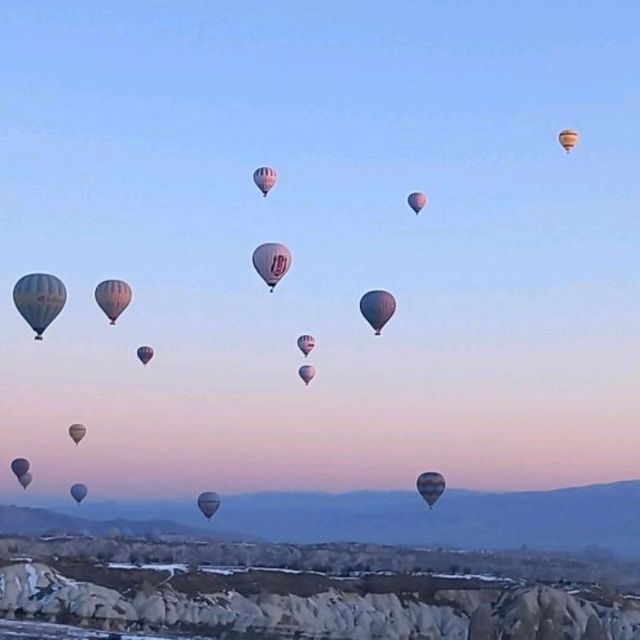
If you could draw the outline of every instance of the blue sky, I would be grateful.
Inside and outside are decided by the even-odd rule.
[[[440,467],[460,487],[530,488],[636,476],[633,447],[638,410],[638,213],[640,6],[631,2],[497,2],[248,2],[15,2],[0,2],[0,159],[0,291],[0,318],[5,329],[0,376],[7,395],[0,416],[11,428],[0,441],[7,455],[38,455],[49,487],[61,491],[67,481],[54,467],[67,459],[52,446],[70,422],[84,421],[96,436],[77,470],[114,495],[127,486],[108,474],[115,459],[144,460],[138,478],[149,494],[159,488],[151,470],[169,463],[172,455],[196,458],[189,473],[169,488],[186,494],[202,484],[210,453],[228,461],[213,483],[228,491],[264,488],[405,488],[423,468]],[[62,277],[70,294],[66,308],[37,346],[12,304],[11,289],[21,274],[47,271]],[[284,242],[293,252],[293,267],[272,297],[253,270],[250,253],[263,241]],[[135,299],[116,331],[107,326],[92,298],[96,283],[111,276],[128,280]],[[372,288],[388,288],[398,299],[398,312],[378,340],[357,313],[360,295]],[[294,344],[299,333],[315,334],[317,378],[306,391],[295,375],[301,360]],[[261,164],[277,167],[280,182],[264,201],[250,178]],[[582,142],[568,158],[556,142],[559,129],[579,129]],[[406,206],[406,195],[415,189],[426,192],[431,202],[417,219]],[[156,360],[144,372],[135,359],[135,348],[146,343],[156,347]],[[563,468],[541,480],[539,469],[551,460]],[[283,469],[282,453],[296,468]],[[614,447],[601,465],[602,449]],[[253,457],[238,452],[254,446]]]

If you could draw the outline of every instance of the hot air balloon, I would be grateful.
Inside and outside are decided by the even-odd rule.
[[[205,491],[198,496],[197,503],[199,508],[206,518],[209,519],[216,513],[220,506],[221,502],[221,498],[217,493],[210,491]]]
[[[36,333],[35,340],[42,340],[42,334],[52,321],[59,315],[65,304],[67,295],[65,286],[61,280],[51,274],[30,274],[22,277],[16,284],[13,291],[14,302],[19,312]]]
[[[88,492],[87,485],[79,483],[71,486],[70,493],[74,500],[79,504],[83,501],[86,496],[87,496]]]
[[[577,144],[579,140],[579,135],[577,131],[569,129],[561,131],[558,137],[560,143],[567,153],[571,152]]]
[[[423,193],[419,192],[414,192],[409,195],[407,199],[409,205],[417,215],[424,207],[427,203],[427,197]]]
[[[277,243],[265,243],[256,248],[253,254],[253,265],[257,271],[272,291],[276,285],[287,272],[292,262],[292,257],[288,248],[284,245]]]
[[[313,350],[315,346],[315,338],[310,335],[301,335],[297,340],[297,345],[306,357]]]
[[[148,346],[142,346],[137,349],[137,356],[142,363],[146,366],[154,356],[154,351],[152,347]]]
[[[100,283],[95,290],[95,296],[97,303],[110,320],[110,325],[115,325],[117,319],[127,307],[130,303],[132,298],[132,291],[130,287],[126,282],[118,280],[107,280]]]
[[[68,428],[69,435],[76,445],[77,446],[79,442],[83,439],[86,433],[86,427],[81,424],[73,424]]]
[[[310,365],[304,365],[300,367],[298,372],[300,377],[305,383],[307,386],[315,376],[315,368]]]
[[[394,314],[396,309],[396,301],[392,294],[388,292],[380,290],[374,290],[367,293],[360,299],[360,310],[362,314],[375,331],[375,335],[380,335],[381,330]]]
[[[268,193],[276,184],[277,176],[275,169],[267,167],[262,167],[255,170],[253,177],[255,183],[263,194],[263,197],[266,197]]]
[[[430,507],[431,509],[438,500],[445,490],[446,485],[444,477],[440,473],[434,472],[424,472],[417,478],[417,490]]]
[[[15,458],[11,463],[11,468],[13,472],[18,479],[19,480],[23,475],[29,471],[30,465],[29,460],[22,458]]]
[[[32,474],[29,472],[27,472],[18,478],[18,480],[25,491],[32,481]]]

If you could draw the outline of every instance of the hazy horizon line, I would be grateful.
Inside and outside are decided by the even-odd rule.
[[[364,494],[401,494],[412,495],[416,492],[408,489],[360,489],[345,491],[326,491],[298,490],[293,489],[289,490],[276,490],[233,493],[219,493],[226,498],[233,498],[267,496],[333,496],[337,497]],[[640,482],[640,478],[633,479],[615,480],[608,482],[590,483],[579,485],[570,485],[541,489],[513,489],[471,489],[463,487],[448,487],[446,492],[485,494],[521,494],[548,493],[625,484],[632,484]],[[173,503],[178,504],[191,501],[195,498],[190,494],[188,495],[166,498],[141,496],[128,499],[122,497],[102,496],[92,502],[92,504],[119,503],[137,504],[142,503]],[[16,504],[16,495],[0,494],[0,499],[4,506],[32,507],[38,509],[37,505]],[[37,498],[54,501],[61,501],[69,497],[63,494],[37,494]],[[27,494],[20,497],[29,497]]]

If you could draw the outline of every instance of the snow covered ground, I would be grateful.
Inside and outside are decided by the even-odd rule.
[[[109,563],[107,568],[117,570],[148,570],[166,572],[170,572],[172,576],[177,572],[187,572],[188,568],[187,565],[179,563],[173,564],[144,564],[122,563]]]
[[[270,572],[297,575],[306,574],[317,575],[334,579],[349,579],[348,577],[334,575],[330,573],[308,570],[296,570],[284,568],[257,566],[246,567],[238,566],[218,566],[202,565],[197,568],[197,572],[226,576],[254,571]],[[189,571],[189,567],[183,563],[169,564],[142,564],[138,565],[130,563],[109,563],[107,568],[119,570],[147,570],[169,572],[171,577],[177,573],[185,573]],[[414,572],[410,575],[456,580],[477,580],[485,582],[507,582],[514,583],[515,581],[509,578],[487,574],[455,574]],[[359,572],[352,574],[351,578],[363,577],[370,575],[391,576],[397,574],[388,571],[384,572]]]
[[[44,623],[4,620],[0,620],[0,638],[8,640],[108,640],[110,635],[106,632],[102,632],[60,625]],[[156,636],[124,634],[120,636],[121,640],[173,640],[177,636]],[[182,635],[181,640],[189,640]]]

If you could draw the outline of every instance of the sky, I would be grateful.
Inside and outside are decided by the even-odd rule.
[[[21,491],[8,466],[14,456],[30,458],[34,479],[26,499],[65,494],[74,481],[88,484],[91,498],[188,497],[208,488],[225,494],[270,490],[413,489],[419,472],[438,469],[453,487],[496,490],[539,489],[640,477],[640,402],[638,321],[640,104],[640,4],[586,0],[398,1],[300,3],[296,0],[237,3],[96,0],[92,3],[0,0],[0,322],[4,330],[0,346],[0,494],[15,496]],[[13,305],[12,287],[23,274],[52,272],[67,285],[68,303],[39,344]],[[293,266],[272,295],[252,267],[251,252],[262,242],[284,242],[293,252]],[[95,286],[106,278],[122,278],[132,286],[135,299],[113,328],[93,300]],[[377,338],[358,312],[358,300],[368,289],[389,289],[397,299],[397,313]],[[296,375],[303,359],[295,340],[303,332],[316,336],[317,347],[308,359],[318,372],[307,389]],[[255,167],[275,166],[279,182],[265,200],[251,181]],[[580,131],[580,144],[568,157],[559,145],[556,134],[566,127]],[[415,190],[426,192],[430,203],[418,217],[406,206],[406,195]],[[77,449],[65,432],[74,421],[87,425],[88,435]],[[156,356],[146,369],[136,360],[136,348],[152,344]]]

